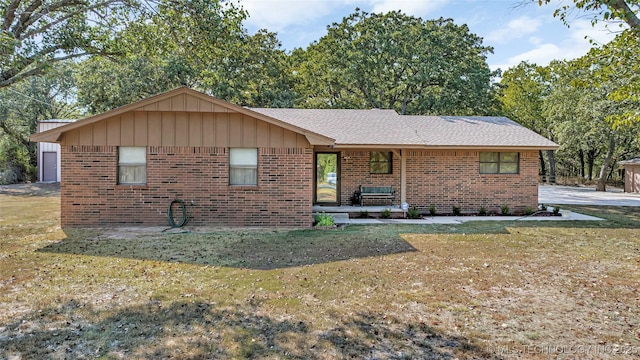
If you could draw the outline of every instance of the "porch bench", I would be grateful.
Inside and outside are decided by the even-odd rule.
[[[395,199],[395,191],[392,186],[364,186],[360,185],[359,188],[360,205],[364,206],[365,199],[372,200],[390,200],[392,205]]]

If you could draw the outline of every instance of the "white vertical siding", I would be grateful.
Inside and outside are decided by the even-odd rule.
[[[38,145],[37,168],[38,174],[38,182],[41,182],[43,177],[43,152],[55,152],[57,155],[57,168],[56,181],[60,182],[61,174],[61,156],[60,145],[56,143],[39,142]],[[71,120],[46,120],[48,121],[38,122],[38,132],[41,132],[55,128],[68,124]]]

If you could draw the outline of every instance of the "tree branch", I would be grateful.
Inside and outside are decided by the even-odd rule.
[[[636,30],[640,30],[640,20],[624,0],[606,0],[605,3],[607,6],[615,10],[620,16],[631,28]]]

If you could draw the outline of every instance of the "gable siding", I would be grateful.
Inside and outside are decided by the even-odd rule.
[[[307,148],[311,147],[305,136],[269,123],[238,113],[221,112],[211,113],[189,112],[153,111],[135,111],[119,115],[66,132],[61,142],[62,145],[84,145],[88,146],[97,145],[128,146],[181,146],[240,147],[299,148]]]

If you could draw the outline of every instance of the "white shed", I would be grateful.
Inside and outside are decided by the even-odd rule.
[[[56,143],[38,142],[38,149],[37,165],[38,169],[38,182],[59,182],[61,177],[60,164],[61,160],[60,155],[60,145]],[[61,126],[65,125],[76,120],[54,119],[40,121],[38,124],[38,132],[49,130]]]

